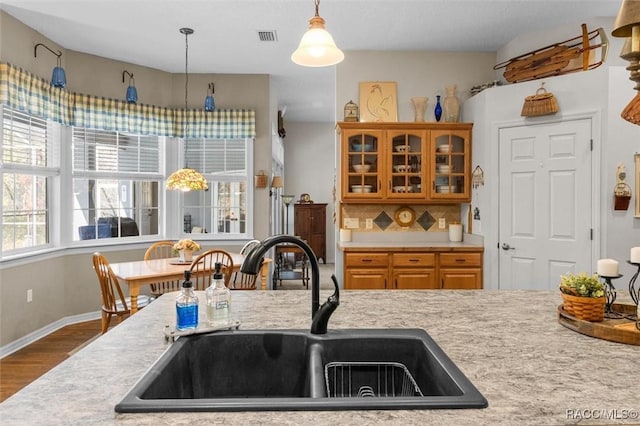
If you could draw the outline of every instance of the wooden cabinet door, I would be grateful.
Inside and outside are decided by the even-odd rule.
[[[380,268],[365,269],[363,268],[349,268],[345,270],[345,289],[366,289],[370,290],[381,289],[386,289],[387,287],[388,270]]]
[[[430,200],[463,202],[470,201],[471,173],[471,130],[431,130],[430,135],[430,170],[431,182],[429,196]]]
[[[446,289],[482,289],[482,268],[440,268],[440,274],[441,288]]]
[[[370,130],[365,128],[360,130],[351,129],[343,131],[341,139],[341,194],[343,200],[358,200],[362,201],[379,200],[384,197],[382,182],[383,184],[385,162],[383,148],[384,130]]]
[[[386,180],[386,195],[388,199],[400,202],[426,198],[428,178],[425,178],[428,168],[426,161],[427,141],[427,131],[415,129],[413,130],[387,130],[385,150],[387,159]]]
[[[435,289],[439,288],[436,278],[435,270],[426,268],[424,269],[400,268],[396,268],[393,272],[393,287],[397,289]]]

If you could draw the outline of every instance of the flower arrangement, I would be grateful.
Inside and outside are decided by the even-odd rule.
[[[565,294],[574,296],[596,298],[604,297],[605,293],[603,284],[599,281],[597,273],[589,276],[585,273],[580,273],[576,275],[572,274],[562,275],[559,287],[560,291]]]
[[[173,245],[173,250],[176,251],[186,250],[197,251],[201,249],[200,245],[194,241],[190,239],[182,239]]]

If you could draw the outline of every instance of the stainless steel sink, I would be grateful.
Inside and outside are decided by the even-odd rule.
[[[317,410],[475,408],[485,408],[488,402],[423,329],[343,329],[319,335],[303,330],[236,330],[180,338],[158,359],[115,408],[118,412],[192,411]]]

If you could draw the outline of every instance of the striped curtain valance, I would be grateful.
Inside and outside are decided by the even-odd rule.
[[[53,86],[47,81],[20,68],[7,63],[0,63],[0,103],[64,125],[111,131],[117,131],[137,134],[176,137],[224,139],[242,139],[255,137],[255,111],[243,109],[217,110],[212,111],[175,109],[143,104],[130,104],[125,101],[71,92]]]

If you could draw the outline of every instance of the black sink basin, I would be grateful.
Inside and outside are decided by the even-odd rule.
[[[304,330],[236,330],[180,338],[161,356],[114,409],[118,412],[185,411],[323,410],[380,409],[481,408],[487,407],[487,401],[423,329],[350,329],[345,330],[330,330],[327,334],[317,335]]]

